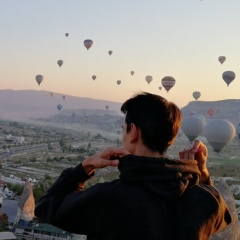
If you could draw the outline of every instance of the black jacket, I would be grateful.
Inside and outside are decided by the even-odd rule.
[[[36,207],[35,212],[36,217],[41,221],[46,222],[73,233],[87,235],[89,240],[194,240],[205,240],[209,239],[211,235],[221,230],[231,222],[231,217],[225,202],[219,193],[213,186],[201,184],[198,184],[199,176],[199,172],[196,160],[170,160],[165,158],[142,157],[138,156],[129,155],[122,158],[119,165],[120,174],[120,178],[111,182],[99,183],[90,188],[83,191],[84,183],[89,177],[85,172],[81,164],[74,168],[70,168],[65,170],[53,185],[40,200]]]

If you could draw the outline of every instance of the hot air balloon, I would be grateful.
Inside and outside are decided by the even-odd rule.
[[[240,143],[240,122],[237,127],[236,132],[237,138],[239,141]]]
[[[76,114],[73,110],[72,115],[73,118],[74,116],[75,118]]]
[[[145,80],[147,81],[148,85],[152,80],[153,79],[152,76],[149,75],[145,77]]]
[[[108,104],[107,106],[106,104],[105,109],[108,110],[109,108]]]
[[[108,51],[108,54],[111,56],[113,52],[114,51],[109,50],[111,51]]]
[[[68,37],[69,35],[69,33],[65,33],[65,36]]]
[[[199,91],[196,91],[192,93],[192,95],[196,101],[197,100],[200,98],[201,94]]]
[[[225,56],[219,56],[218,59],[218,61],[222,64],[225,62],[226,58]]]
[[[54,93],[52,92],[50,92],[50,96],[53,97],[54,95]]]
[[[159,90],[162,90],[162,87],[160,85]]]
[[[134,71],[132,71],[130,72],[132,76],[134,75]]]
[[[64,107],[60,104],[58,104],[57,107],[58,111],[62,111],[60,110]]]
[[[93,44],[93,41],[91,39],[87,39],[85,40],[84,41],[84,45],[87,49],[88,51],[89,49],[89,47],[90,49]]]
[[[216,111],[215,109],[211,108],[207,110],[207,112],[210,117],[214,115]]]
[[[230,83],[234,80],[236,76],[234,72],[232,71],[227,71],[223,72],[222,77],[223,79],[227,84],[228,87]]]
[[[96,75],[93,75],[92,78],[94,81],[96,79]]]
[[[64,96],[63,94],[62,99],[65,100],[66,98],[65,94]]]
[[[182,130],[189,140],[191,142],[195,140],[203,131],[205,124],[204,120],[202,118],[195,116],[191,116],[183,118],[182,122],[181,127]]]
[[[234,137],[235,135],[235,128],[232,123],[226,120],[222,119],[215,119],[210,121],[206,124],[203,134],[205,136],[208,142],[211,146],[215,152],[219,153]]]
[[[117,84],[120,85],[121,84],[121,80],[117,80]]]
[[[60,68],[63,64],[63,60],[58,60],[57,63],[59,66]]]
[[[192,116],[200,118],[203,122],[204,120],[204,125],[206,123],[206,119],[202,114],[198,114],[196,113]]]
[[[174,86],[176,81],[175,80],[174,78],[170,76],[167,76],[163,78],[162,81],[162,85],[165,89],[167,92]]]
[[[36,75],[35,80],[37,81],[38,85],[40,85],[44,78],[42,75]]]

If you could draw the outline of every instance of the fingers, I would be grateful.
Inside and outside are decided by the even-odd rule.
[[[188,147],[190,148],[186,148],[179,152],[179,155],[180,159],[192,159],[192,161],[195,157],[195,153],[192,148],[193,147]]]
[[[122,148],[109,148],[107,149],[101,153],[101,157],[105,159],[111,160],[115,160],[123,156],[130,154],[126,149]]]
[[[193,144],[190,147],[186,148],[179,152],[179,155],[180,159],[195,159],[197,160],[198,158],[202,159],[203,157],[207,157],[208,152],[207,148],[201,141],[197,140],[195,140]]]

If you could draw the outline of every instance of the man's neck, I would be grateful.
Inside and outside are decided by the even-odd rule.
[[[156,157],[165,157],[165,155],[158,152],[155,152],[147,148],[145,147],[147,146],[142,145],[140,146],[136,146],[136,148],[134,150],[132,154],[134,155],[141,156]]]

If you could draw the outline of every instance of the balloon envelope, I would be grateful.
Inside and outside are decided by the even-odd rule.
[[[130,75],[134,75],[134,71],[129,72],[132,74]]]
[[[153,79],[152,76],[149,75],[145,77],[145,80],[147,81],[148,85],[152,80]]]
[[[160,85],[159,90],[162,90],[162,87]]]
[[[50,92],[50,96],[53,97],[54,95],[54,93],[52,92]]]
[[[201,118],[196,116],[191,116],[183,118],[182,122],[181,127],[182,130],[189,140],[191,142],[195,140],[203,131],[205,125],[205,121]]]
[[[225,71],[222,75],[223,80],[227,83],[227,85],[228,87],[230,83],[234,80],[236,76],[234,72],[232,71]]]
[[[167,76],[163,78],[162,81],[162,85],[165,89],[167,92],[174,86],[176,81],[175,80],[174,78],[170,76]]]
[[[66,98],[65,94],[64,96],[63,94],[62,99],[65,100]]]
[[[94,81],[96,79],[96,75],[93,75],[92,78]]]
[[[207,112],[210,117],[214,115],[216,112],[216,110],[212,108],[211,108],[207,110]]]
[[[120,85],[121,84],[121,80],[117,80],[117,84]]]
[[[43,75],[39,75],[41,74],[37,75],[36,74],[35,80],[37,81],[38,85],[40,85],[44,78]]]
[[[204,125],[206,122],[206,118],[201,114],[195,114],[197,113],[193,114],[193,117],[197,117],[201,119],[203,122],[204,120]]]
[[[69,35],[69,33],[65,33],[65,36],[68,37]]]
[[[59,66],[60,68],[63,64],[63,60],[58,60],[57,63]]]
[[[208,142],[211,146],[215,152],[219,153],[234,137],[235,135],[235,129],[234,125],[230,122],[226,120],[222,119],[214,119],[207,123],[204,129],[203,135],[205,136]]]
[[[222,64],[225,62],[226,58],[225,56],[219,56],[218,59],[218,61]]]
[[[113,52],[114,51],[109,50],[111,51],[108,51],[108,54],[111,56]]]
[[[201,94],[199,91],[196,91],[192,93],[192,95],[196,101],[197,100],[200,98]]]
[[[84,45],[87,49],[87,50],[93,45],[93,41],[91,39],[88,39],[84,40]]]
[[[72,116],[75,117],[76,115],[76,113],[74,112],[72,112]]]
[[[237,138],[239,141],[240,143],[240,123],[239,123],[236,129],[236,132]]]
[[[105,109],[108,110],[109,108],[108,104],[107,106],[106,104]]]
[[[57,108],[59,112],[61,110],[63,106],[60,104],[59,105],[58,103]]]

